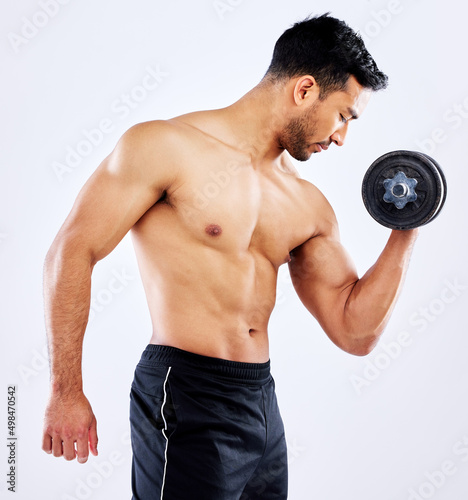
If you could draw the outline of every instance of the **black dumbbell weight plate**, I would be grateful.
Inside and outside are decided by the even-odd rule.
[[[418,152],[401,150],[388,153],[377,159],[369,168],[364,177],[362,188],[363,200],[367,210],[374,219],[381,224],[392,229],[404,230],[422,226],[434,218],[440,211],[445,200],[446,192],[445,178],[439,166],[428,156]]]
[[[442,181],[442,188],[443,190],[438,209],[436,211],[433,216],[430,220],[429,222],[433,220],[438,216],[444,205],[446,200],[447,194],[447,184],[445,176],[439,163],[431,157],[424,153],[420,153],[422,154],[429,160],[431,161],[438,171]]]

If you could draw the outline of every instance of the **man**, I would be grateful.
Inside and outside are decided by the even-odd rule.
[[[358,36],[343,22],[326,15],[299,22],[279,37],[268,72],[258,86],[228,108],[187,114],[170,120],[144,123],[132,127],[88,180],[47,255],[45,267],[45,305],[51,364],[51,394],[45,417],[43,451],[86,463],[89,451],[97,455],[96,419],[82,389],[81,366],[82,343],[89,311],[91,273],[96,262],[108,255],[131,228],[154,331],[137,367],[132,385],[130,414],[133,452],[132,484],[134,499],[201,499],[206,500],[285,499],[287,495],[287,465],[284,432],[269,368],[268,321],[274,305],[278,267],[288,262],[293,284],[301,300],[336,346],[356,356],[370,353],[387,323],[403,281],[417,231],[393,231],[376,264],[360,279],[339,240],[338,226],[331,206],[315,186],[300,178],[285,152],[302,162],[333,144],[343,146],[350,122],[361,116],[373,91],[387,87],[387,77],[379,70]]]

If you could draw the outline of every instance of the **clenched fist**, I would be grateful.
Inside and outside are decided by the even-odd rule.
[[[56,457],[62,456],[67,460],[73,460],[76,456],[79,463],[86,463],[90,450],[93,455],[98,456],[97,445],[98,441],[97,432],[97,422],[88,400],[80,390],[66,395],[51,394],[45,413],[42,449],[47,453],[52,454]]]

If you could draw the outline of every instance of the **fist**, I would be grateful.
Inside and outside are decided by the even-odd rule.
[[[42,449],[47,453],[57,457],[63,456],[67,461],[77,458],[79,463],[84,463],[88,460],[89,449],[93,455],[98,456],[97,445],[98,441],[97,432],[97,422],[88,400],[82,392],[64,395],[52,394],[49,399],[45,414]]]

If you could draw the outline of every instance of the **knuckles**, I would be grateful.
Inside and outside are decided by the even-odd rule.
[[[76,434],[76,435],[78,439],[82,439],[86,437],[88,433],[87,429],[81,427],[77,429]]]
[[[71,428],[64,428],[61,433],[62,437],[66,439],[70,439],[73,437],[74,433]]]

